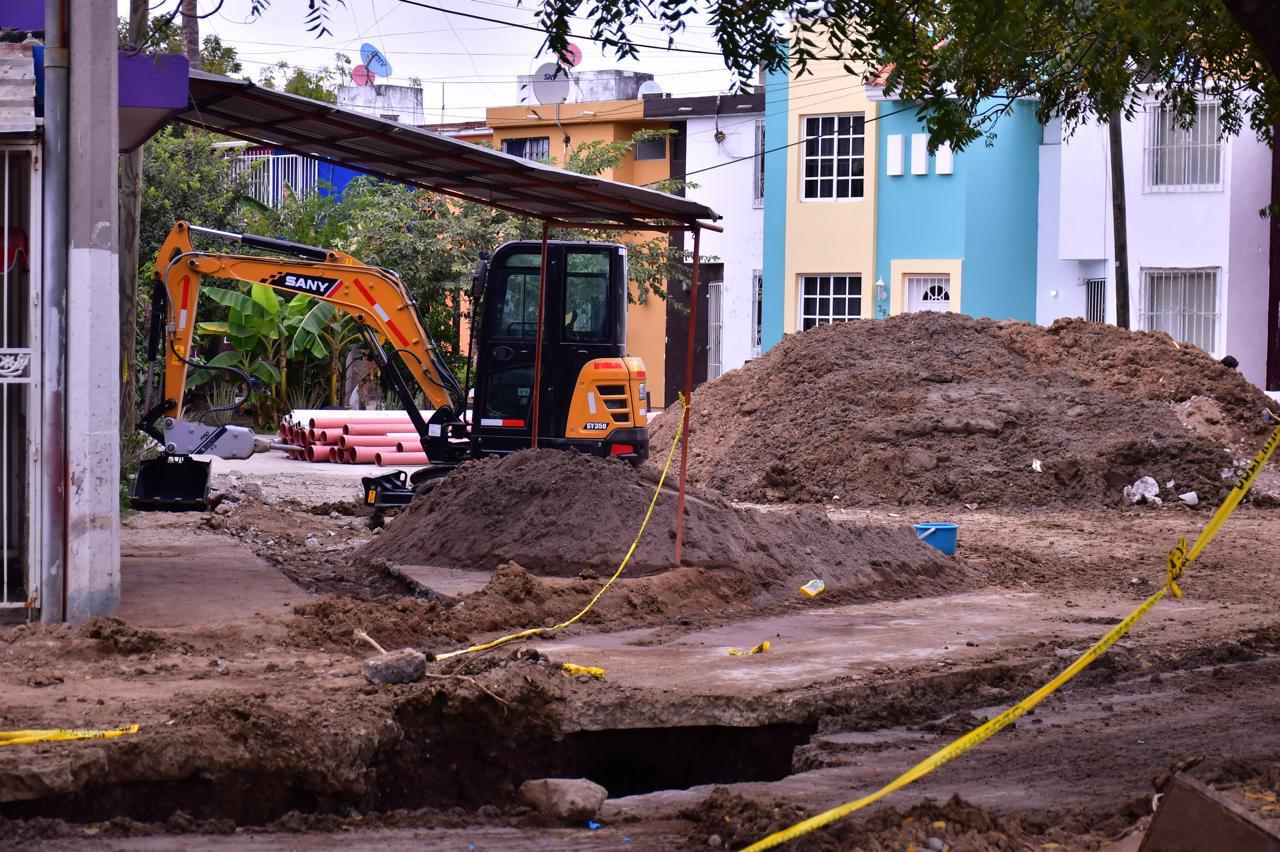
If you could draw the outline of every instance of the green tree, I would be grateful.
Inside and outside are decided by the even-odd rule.
[[[538,6],[539,22],[548,34],[547,50],[555,55],[571,40],[571,19],[580,15],[591,21],[590,32],[622,57],[640,53],[630,33],[643,23],[655,22],[673,39],[678,39],[687,19],[700,13],[712,24],[725,64],[746,85],[758,69],[805,71],[812,62],[839,62],[854,76],[892,64],[887,86],[905,100],[918,103],[935,145],[946,140],[960,147],[992,131],[1002,112],[990,102],[1035,95],[1042,118],[1061,115],[1069,126],[1085,120],[1105,120],[1116,111],[1132,116],[1140,97],[1152,89],[1189,119],[1197,97],[1213,97],[1221,102],[1224,132],[1235,132],[1247,123],[1267,139],[1280,119],[1280,15],[1270,0],[1096,0],[1092,2],[973,0],[834,0],[817,5],[801,0],[555,0]],[[797,22],[793,29],[780,23],[787,18]]]
[[[262,86],[328,103],[337,103],[337,87],[348,82],[350,78],[351,59],[345,54],[337,53],[333,66],[327,66],[317,70],[309,70],[281,61],[263,70],[258,81]]]
[[[175,18],[166,14],[152,17],[146,27],[140,43],[146,51],[183,54],[182,30]],[[243,69],[234,47],[223,43],[218,35],[209,35],[202,38],[200,51],[203,70],[225,76],[233,76],[241,73]],[[127,19],[120,19],[120,46],[124,48],[131,45]]]
[[[211,228],[238,230],[244,219],[248,191],[252,176],[248,170],[237,171],[233,166],[238,149],[221,147],[216,137],[206,133],[191,132],[181,127],[168,127],[151,139],[146,148],[143,163],[142,213],[140,231],[140,256],[144,264],[153,261],[165,237],[175,221],[184,220]]]

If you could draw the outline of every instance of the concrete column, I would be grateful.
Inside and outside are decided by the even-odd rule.
[[[68,301],[66,339],[67,526],[65,620],[80,621],[114,612],[120,600],[119,515],[120,440],[117,216],[118,212],[117,160],[118,114],[117,6],[115,0],[76,0],[70,4],[70,106],[68,238]]]

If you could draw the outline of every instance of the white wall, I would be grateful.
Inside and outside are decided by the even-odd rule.
[[[425,123],[423,91],[420,87],[378,83],[371,86],[339,86],[337,92],[337,104],[341,107],[373,116],[393,115],[398,123],[419,125]]]
[[[1222,190],[1187,192],[1148,192],[1143,188],[1145,115],[1141,114],[1123,127],[1128,235],[1131,326],[1142,328],[1141,278],[1143,267],[1219,268],[1220,320],[1214,357],[1235,354],[1246,377],[1261,386],[1265,375],[1265,310],[1268,281],[1268,228],[1257,212],[1267,204],[1270,174],[1270,153],[1251,131],[1225,141]],[[1038,254],[1037,321],[1046,323],[1063,316],[1084,315],[1083,279],[1088,276],[1108,277],[1107,321],[1115,321],[1114,258],[1108,135],[1104,124],[1081,127],[1059,144],[1041,147],[1040,218]]]
[[[726,371],[740,366],[752,357],[754,340],[753,271],[763,268],[763,208],[753,205],[756,163],[754,159],[756,123],[764,115],[755,113],[720,116],[719,127],[726,137],[720,143],[715,140],[716,124],[715,117],[692,117],[687,120],[686,165],[689,182],[698,185],[686,192],[689,197],[712,208],[724,217],[719,223],[725,228],[723,234],[707,231],[702,236],[702,255],[724,264],[721,368]],[[712,165],[722,166],[700,174],[692,173]],[[686,239],[686,247],[691,249],[691,241]]]

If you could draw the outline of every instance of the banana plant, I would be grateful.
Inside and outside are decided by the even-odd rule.
[[[220,353],[208,362],[212,366],[234,367],[268,385],[272,391],[265,395],[256,395],[261,419],[266,423],[272,420],[288,394],[288,349],[295,329],[302,321],[301,308],[290,311],[291,304],[284,302],[276,292],[265,285],[254,283],[245,288],[234,289],[211,287],[201,293],[229,310],[226,322],[198,322],[196,331],[203,336],[223,337],[231,344],[232,350]],[[215,371],[204,369],[196,372],[188,381],[188,387],[196,386],[214,378]]]
[[[294,298],[290,304],[289,310],[299,309],[303,316],[295,331],[288,350],[289,357],[293,358],[305,353],[321,361],[327,361],[329,373],[328,402],[329,406],[338,406],[340,396],[340,378],[343,373],[343,360],[348,351],[362,339],[357,322],[344,312],[339,311],[330,303],[316,300],[309,296],[301,295]]]

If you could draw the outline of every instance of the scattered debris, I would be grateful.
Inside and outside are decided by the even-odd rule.
[[[1143,476],[1124,489],[1124,495],[1126,499],[1135,504],[1149,503],[1160,506],[1163,502],[1159,496],[1159,485],[1152,476]]]
[[[423,652],[410,648],[405,648],[392,652],[387,651],[364,631],[358,629],[354,631],[354,637],[370,644],[379,652],[377,656],[366,659],[362,665],[362,675],[371,683],[377,685],[412,683],[423,679],[426,672],[427,657]]]
[[[1198,494],[1194,491],[1188,491],[1178,495],[1179,500],[1184,504],[1190,507],[1194,507],[1198,505],[1199,501]]]

